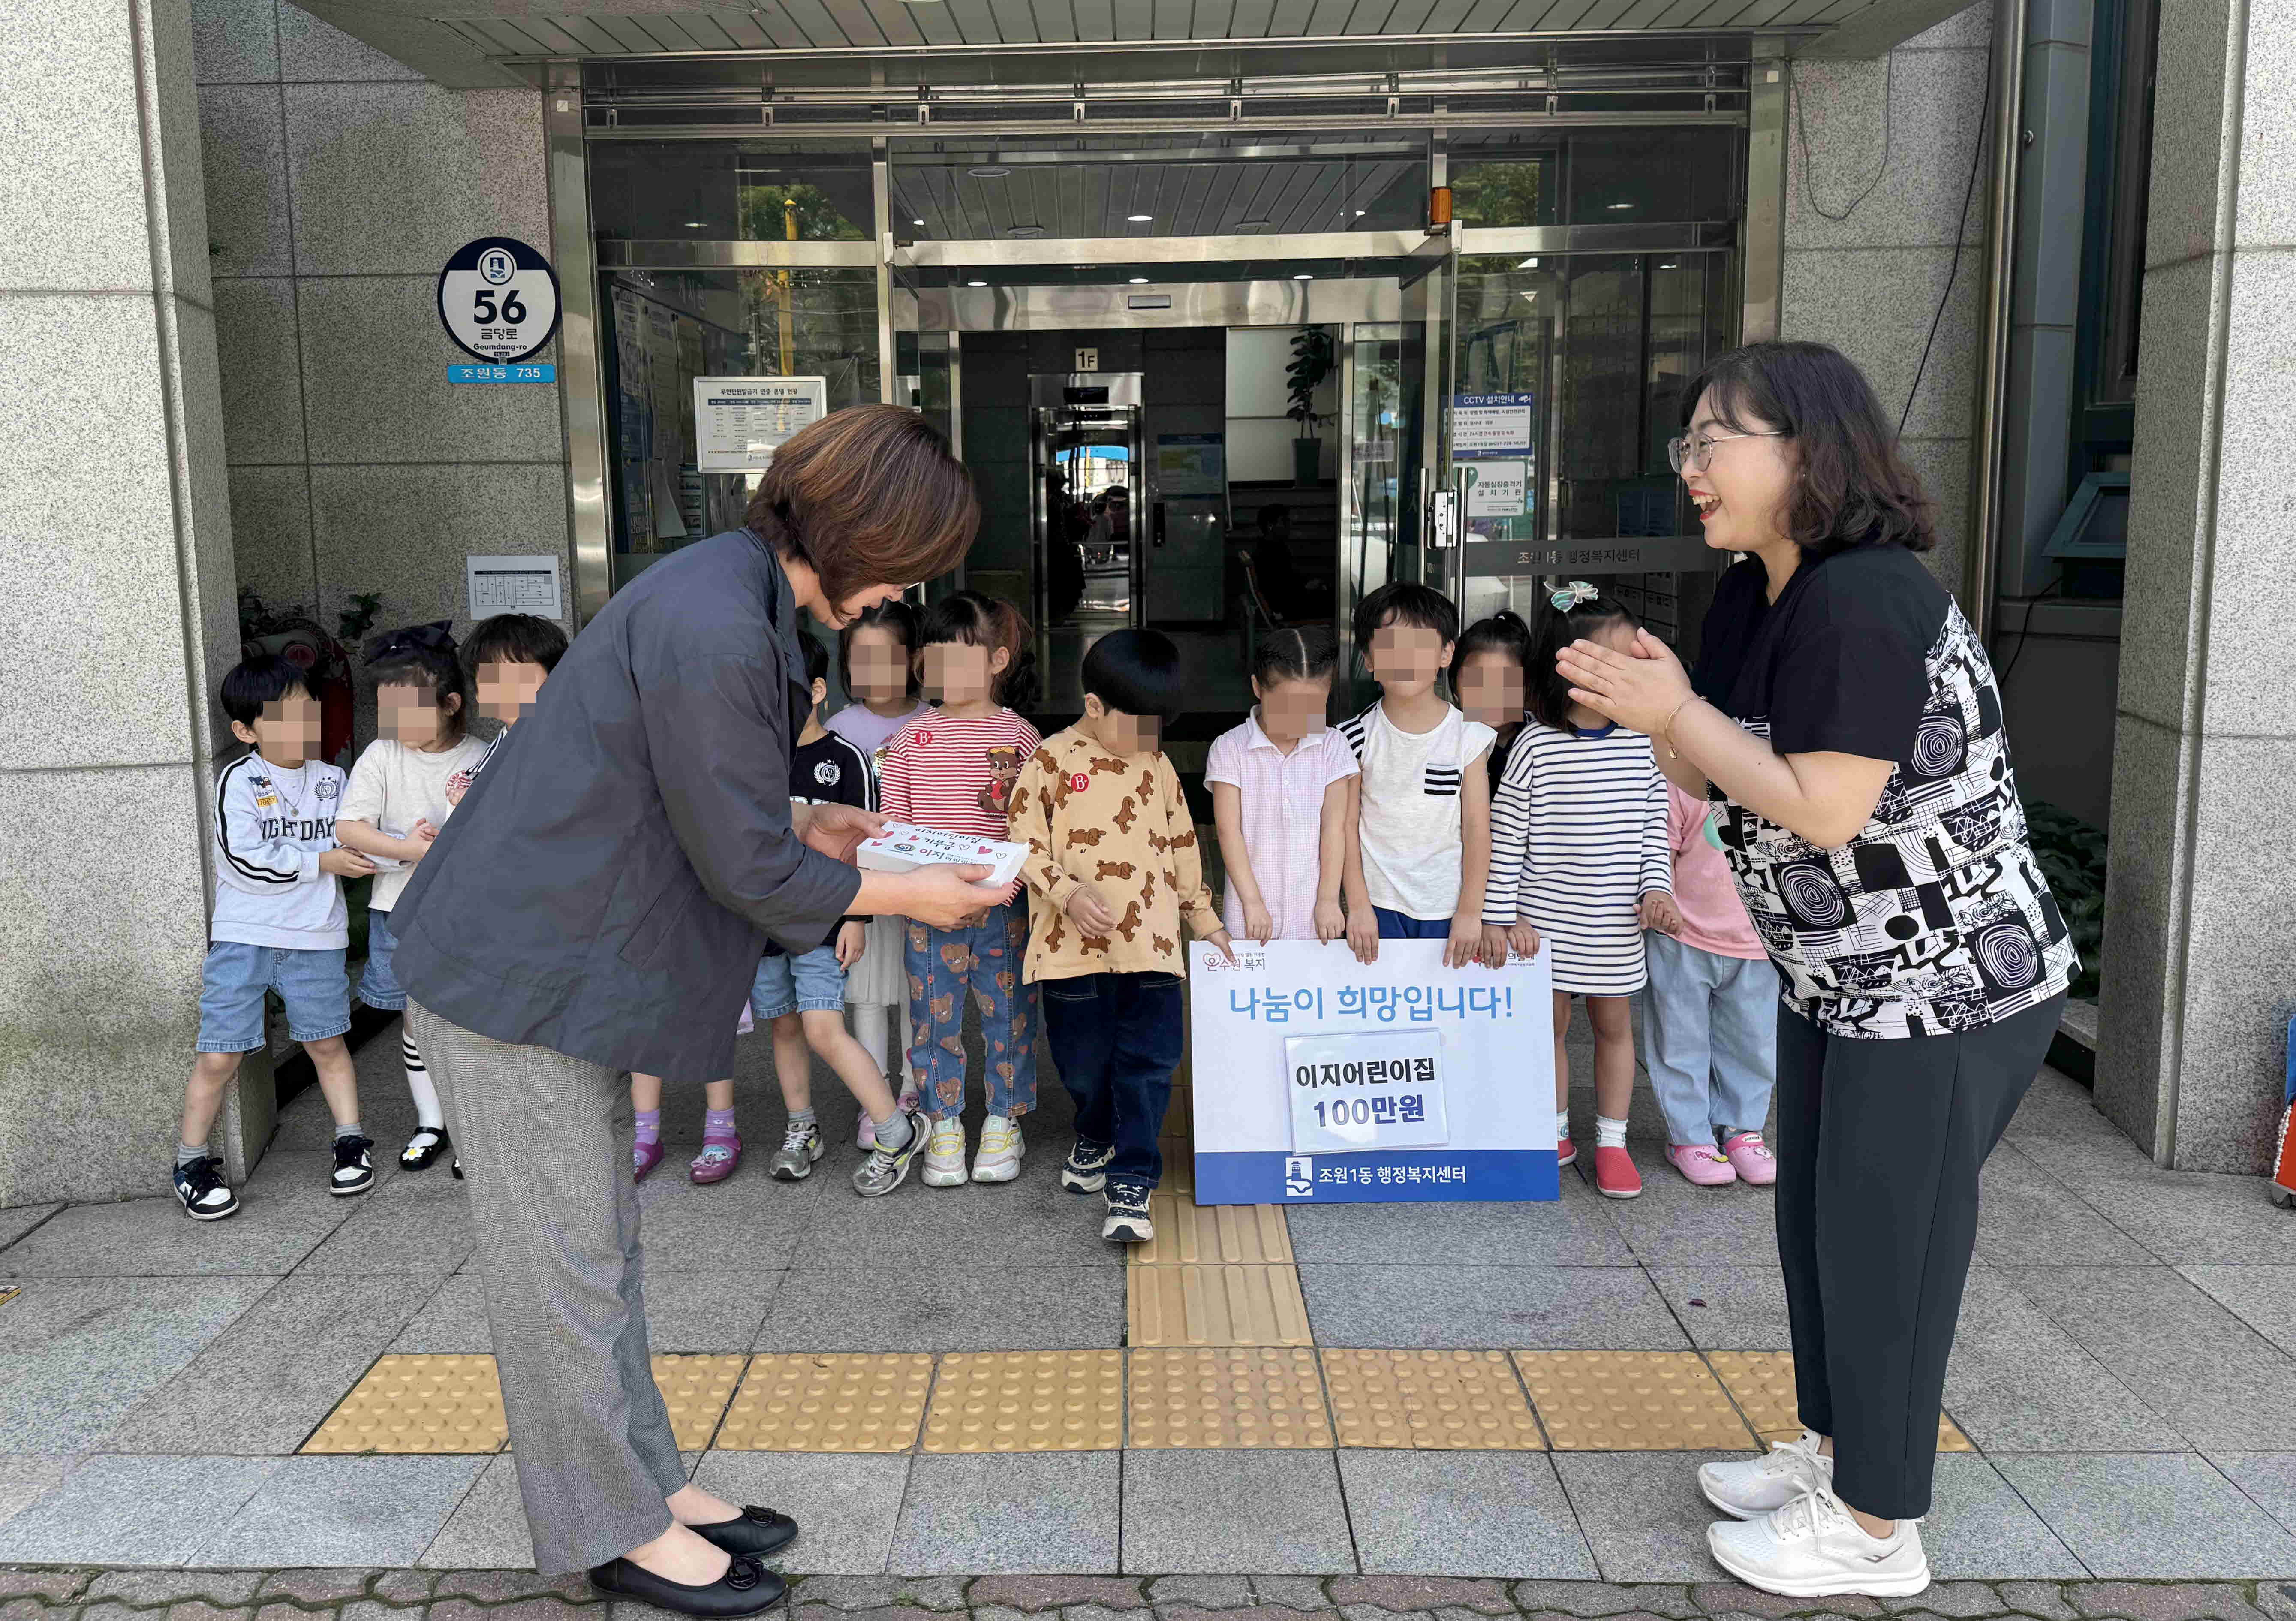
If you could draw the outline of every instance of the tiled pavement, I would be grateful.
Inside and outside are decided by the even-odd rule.
[[[1131,1268],[1099,1243],[1093,1211],[1053,1181],[1068,1108],[1050,1074],[1021,1181],[857,1202],[843,1184],[849,1148],[794,1189],[750,1168],[718,1189],[695,1189],[676,1173],[698,1140],[699,1095],[670,1097],[671,1161],[644,1189],[651,1329],[658,1354],[723,1356],[729,1382],[753,1354],[911,1354],[952,1404],[972,1354],[1130,1349],[1061,1363],[1116,1392],[1055,1451],[963,1452],[958,1421],[914,1418],[890,1452],[744,1451],[731,1419],[692,1463],[721,1495],[799,1508],[809,1531],[790,1557],[801,1609],[964,1608],[994,1621],[1013,1609],[1274,1608],[1450,1613],[1769,1611],[1743,1589],[1683,1586],[1712,1579],[1689,1452],[1594,1450],[1633,1443],[1615,1429],[1578,1440],[1536,1354],[1481,1369],[1502,1416],[1475,1444],[1366,1428],[1356,1395],[1400,1359],[1347,1359],[1337,1348],[1669,1354],[1737,1448],[1763,1420],[1732,1371],[1787,1343],[1766,1194],[1691,1189],[1656,1163],[1655,1119],[1636,1119],[1649,1193],[1615,1205],[1569,1176],[1560,1205],[1372,1205],[1293,1210],[1230,1253],[1169,1254]],[[529,1562],[510,1458],[497,1452],[364,1457],[303,1450],[379,1357],[484,1354],[489,1346],[461,1194],[442,1172],[383,1177],[365,1200],[326,1197],[325,1116],[315,1095],[292,1106],[233,1222],[192,1224],[167,1200],[1,1212],[0,1371],[0,1563],[155,1567],[361,1567],[342,1593],[284,1595],[305,1610],[452,1601],[461,1610],[526,1594],[512,1578],[430,1575]],[[1945,1588],[1917,1604],[1959,1615],[2296,1616],[2277,1588],[2118,1587],[2087,1578],[2296,1577],[2296,1224],[2252,1181],[2158,1172],[2063,1077],[2046,1074],[1986,1174],[1986,1216],[1945,1405],[1972,1449],[1944,1456],[1927,1540]],[[1182,1274],[1188,1261],[1296,1283],[1315,1345],[1224,1354],[1218,1368],[1305,1402],[1297,1446],[1239,1444],[1233,1411],[1177,1437],[1143,1434],[1144,1403],[1199,1368],[1128,1317],[1128,1276]],[[104,1620],[197,1591],[234,1620],[260,1601],[250,1577],[39,1577],[49,1598],[11,1600],[0,1572],[0,1621]],[[388,1149],[409,1125],[386,1040],[361,1054],[370,1130]],[[759,1158],[779,1118],[759,1041],[745,1041],[740,1103]],[[1027,1590],[998,1573],[1188,1578]],[[973,1356],[986,1412],[1020,1362]],[[851,1107],[824,1074],[815,1088],[831,1128],[847,1130]],[[1359,1572],[1532,1580],[1406,1586]]]

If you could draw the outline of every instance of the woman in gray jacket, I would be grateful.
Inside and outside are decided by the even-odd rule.
[[[849,807],[790,804],[790,753],[808,699],[798,613],[832,629],[958,562],[979,525],[971,480],[940,436],[915,414],[881,405],[837,413],[806,428],[779,449],[741,529],[685,547],[646,570],[586,627],[432,846],[401,899],[398,967],[464,1171],[509,1428],[539,1571],[586,1569],[599,1588],[702,1617],[750,1615],[779,1600],[784,1584],[759,1560],[796,1535],[795,1522],[767,1509],[738,1509],[690,1485],[649,1367],[627,1070],[703,1082],[732,1072],[734,1028],[766,940],[809,950],[841,914],[902,914],[943,928],[1007,897],[976,867],[863,874],[841,858],[881,820]]]

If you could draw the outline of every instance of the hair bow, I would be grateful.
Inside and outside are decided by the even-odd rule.
[[[1595,601],[1601,596],[1598,588],[1587,581],[1573,580],[1552,591],[1549,599],[1555,611],[1566,613],[1578,605]]]
[[[392,653],[414,649],[435,650],[453,654],[456,644],[451,634],[451,619],[395,629],[370,639],[364,647],[364,660],[371,663]]]

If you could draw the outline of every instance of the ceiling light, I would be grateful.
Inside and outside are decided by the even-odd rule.
[[[922,218],[913,218],[912,222],[912,226],[922,227],[926,222]]]
[[[1147,284],[1149,278],[1143,276],[1136,276],[1128,278],[1128,284],[1136,285]]]
[[[966,171],[972,177],[988,179],[1005,177],[1012,173],[1011,168],[1003,166],[988,165],[970,168]]]
[[[1136,213],[1127,216],[1128,222],[1135,223],[1145,223],[1152,222],[1154,217],[1151,214],[1145,213]]]
[[[1658,267],[1661,270],[1671,270],[1678,268],[1678,263],[1675,261],[1662,261]]]
[[[1242,229],[1251,229],[1265,228],[1273,224],[1271,220],[1264,218],[1253,218],[1237,221],[1237,228]]]
[[[988,284],[985,280],[970,280],[966,283],[966,286],[976,288],[984,287]]]
[[[1292,279],[1302,281],[1314,280],[1312,274],[1303,272],[1294,274]]]
[[[1521,269],[1535,269],[1539,267],[1540,259],[1536,256],[1532,256],[1520,262],[1517,267]]]
[[[1606,205],[1609,210],[1613,211],[1631,210],[1634,206],[1630,202],[1620,202]]]
[[[684,228],[701,229],[707,227],[709,222],[696,219],[681,222]]]

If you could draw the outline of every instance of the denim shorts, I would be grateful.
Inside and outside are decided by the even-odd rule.
[[[350,1026],[345,948],[306,950],[224,942],[212,943],[204,961],[197,1051],[241,1054],[265,1045],[265,992],[277,990],[286,1007],[290,1033],[299,1042],[312,1042],[343,1035]]]
[[[761,1024],[795,1012],[830,1011],[843,1014],[845,971],[839,966],[833,946],[824,945],[798,956],[777,953],[762,958],[756,974],[750,995],[752,1017]]]
[[[370,910],[368,914],[368,953],[358,989],[358,1000],[372,1008],[388,1011],[403,1011],[407,1004],[407,995],[396,978],[393,961],[397,940],[391,929],[390,910]]]

